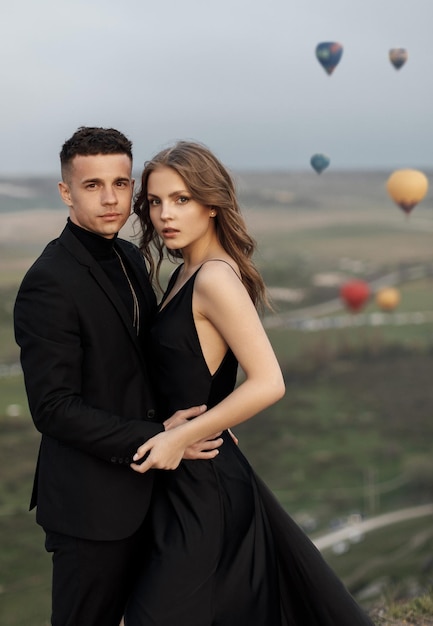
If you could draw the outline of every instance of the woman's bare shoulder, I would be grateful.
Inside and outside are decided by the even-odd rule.
[[[201,275],[207,283],[208,280],[215,280],[219,278],[223,279],[225,276],[233,274],[239,279],[241,279],[239,268],[236,262],[231,257],[221,258],[214,258],[208,259],[201,265],[198,277]]]

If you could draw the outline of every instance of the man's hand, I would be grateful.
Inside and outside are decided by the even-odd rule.
[[[207,409],[207,405],[202,405],[198,406],[185,409],[176,411],[171,417],[164,421],[163,425],[166,431],[177,427],[183,424],[187,421],[204,413]]]
[[[215,458],[218,453],[218,449],[222,444],[224,440],[220,437],[221,431],[207,438],[199,441],[187,447],[183,456],[184,459],[194,460],[203,459],[203,460]],[[207,409],[206,405],[201,405],[201,406],[177,411],[173,416],[164,421],[164,425],[166,432],[181,425],[190,419],[204,413]]]
[[[201,440],[187,447],[184,452],[183,459],[195,460],[202,459],[212,459],[216,457],[219,452],[218,448],[223,444],[223,440],[220,436],[221,432],[213,435],[207,439]]]
[[[234,434],[230,428],[229,427],[228,431],[234,443],[237,445],[239,444],[239,441],[236,435],[234,435]]]

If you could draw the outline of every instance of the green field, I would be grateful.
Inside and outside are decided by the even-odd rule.
[[[433,529],[427,525],[425,520],[417,520],[393,527],[392,532],[387,529],[383,529],[367,535],[360,543],[352,543],[348,552],[337,556],[328,550],[323,553],[332,568],[337,570],[340,574],[353,589],[365,589],[371,580],[380,581],[384,588],[390,589],[390,594],[397,594],[402,574],[408,579],[416,579],[428,588],[431,584],[432,563],[429,556],[433,551]]]

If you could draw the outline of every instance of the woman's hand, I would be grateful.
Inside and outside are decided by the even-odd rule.
[[[175,470],[182,459],[188,444],[181,435],[181,427],[159,433],[140,446],[133,458],[134,462],[129,466],[135,471],[139,473],[144,473],[151,469]],[[142,463],[138,463],[141,459],[145,459]]]

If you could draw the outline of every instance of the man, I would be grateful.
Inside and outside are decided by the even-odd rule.
[[[128,594],[145,554],[148,541],[145,524],[154,476],[135,473],[129,466],[139,445],[164,428],[157,420],[149,379],[151,357],[146,349],[148,329],[155,311],[156,303],[142,256],[133,244],[117,238],[117,234],[129,217],[133,191],[131,142],[117,130],[82,127],[64,144],[60,155],[62,175],[59,190],[62,200],[69,208],[69,220],[59,238],[50,243],[24,277],[15,305],[15,337],[21,348],[21,358],[29,404],[34,422],[42,437],[30,509],[37,505],[37,521],[46,531],[46,549],[53,554],[53,594],[52,625],[57,626],[118,626]],[[214,458],[221,439],[211,442],[199,442],[189,450],[189,458]],[[205,408],[197,407],[175,413],[179,422],[199,414]]]

